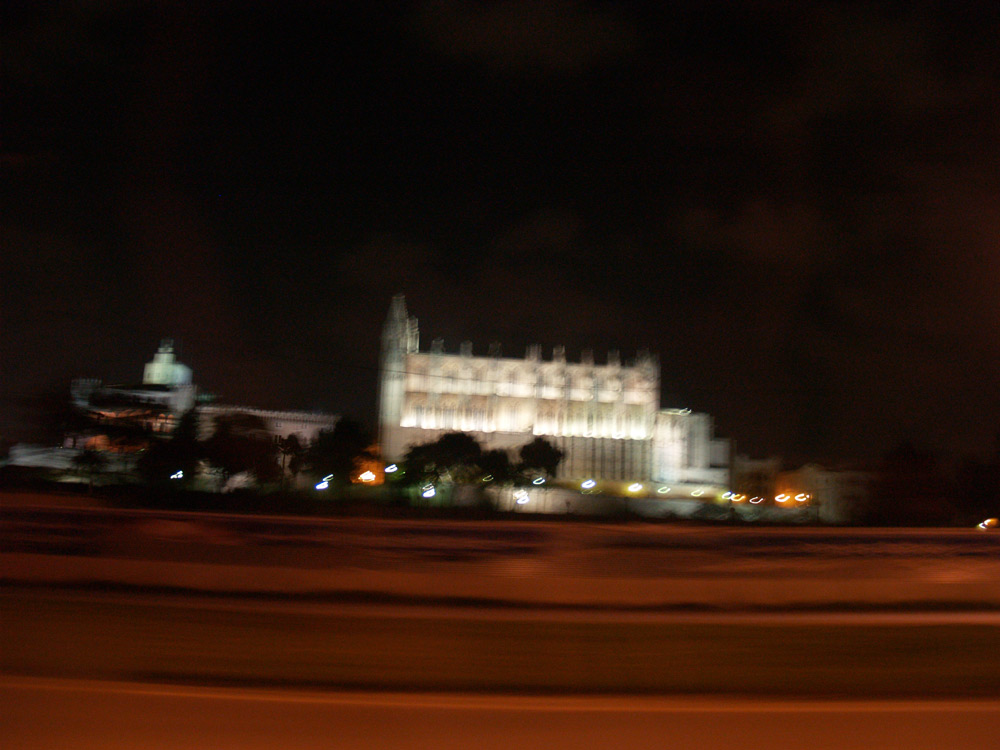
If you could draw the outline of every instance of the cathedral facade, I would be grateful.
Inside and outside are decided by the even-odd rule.
[[[433,342],[429,351],[420,351],[417,318],[409,316],[403,296],[394,297],[382,334],[379,382],[379,439],[385,460],[400,461],[410,446],[431,441],[448,431],[468,432],[488,449],[507,449],[516,460],[516,450],[536,437],[543,437],[563,452],[559,478],[726,485],[728,481],[728,442],[714,439],[710,417],[685,410],[660,410],[659,365],[657,357],[641,351],[633,361],[622,362],[616,350],[609,352],[603,364],[595,362],[592,353],[585,351],[579,362],[567,362],[564,347],[555,347],[549,360],[543,358],[540,346],[530,345],[523,358],[503,357],[497,344],[484,355],[474,355],[471,342],[463,342],[458,353],[446,353],[440,339]]]

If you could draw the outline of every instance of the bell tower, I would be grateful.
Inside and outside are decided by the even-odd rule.
[[[393,449],[392,442],[393,428],[399,428],[405,391],[406,369],[406,355],[419,352],[419,335],[417,318],[408,316],[403,294],[398,294],[393,297],[387,318],[382,331],[379,369],[378,438],[383,455],[389,455]]]

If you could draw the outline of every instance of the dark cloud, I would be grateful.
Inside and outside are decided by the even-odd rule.
[[[626,16],[613,6],[571,0],[494,2],[462,2],[458,0],[430,0],[422,4],[418,14],[417,28],[429,45],[448,55],[473,60],[488,67],[512,73],[551,74],[576,73],[609,61],[619,61],[631,55],[637,45],[637,32]]]
[[[441,2],[407,4],[224,3],[217,4],[63,3],[3,8],[5,119],[2,196],[5,257],[3,327],[5,388],[27,392],[52,372],[136,378],[160,336],[177,337],[201,384],[231,400],[276,407],[323,406],[368,418],[373,408],[378,329],[392,293],[405,293],[427,339],[499,341],[515,356],[530,342],[629,351],[645,346],[662,354],[664,404],[705,409],[749,452],[807,457],[872,455],[906,434],[957,451],[984,448],[1000,410],[993,377],[1000,361],[995,291],[1000,272],[1000,149],[995,52],[1000,13],[983,3],[951,12],[932,3],[755,3]]]
[[[916,9],[911,15],[891,14],[872,7],[818,6],[803,18],[798,43],[798,70],[789,78],[786,95],[778,106],[764,113],[764,123],[782,132],[802,128],[825,116],[839,112],[861,110],[873,106],[890,110],[917,110],[955,101],[963,93],[953,89],[934,63],[927,24]]]

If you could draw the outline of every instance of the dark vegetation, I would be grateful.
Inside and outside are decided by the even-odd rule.
[[[295,435],[275,437],[259,417],[239,413],[216,418],[208,437],[199,435],[199,419],[195,408],[181,416],[171,433],[156,433],[139,419],[110,423],[68,410],[57,412],[58,425],[80,445],[96,435],[105,450],[86,448],[73,457],[71,471],[42,470],[13,466],[0,467],[0,489],[72,494],[85,492],[113,505],[180,510],[311,515],[438,516],[480,518],[499,514],[480,491],[487,486],[525,483],[537,476],[553,477],[563,454],[540,438],[522,447],[516,462],[503,450],[485,450],[474,438],[462,433],[447,433],[434,441],[413,447],[395,473],[388,474],[383,485],[367,486],[354,482],[361,467],[379,459],[373,436],[357,421],[346,417],[306,445]],[[428,481],[450,484],[474,484],[484,500],[471,507],[449,508],[448,493],[441,493],[435,503],[413,502],[418,486]],[[320,493],[314,487],[322,480],[327,487]]]
[[[181,416],[170,433],[155,432],[141,419],[110,421],[90,417],[52,399],[49,403],[53,434],[101,436],[102,450],[87,449],[76,455],[66,473],[0,465],[0,488],[56,492],[85,492],[121,505],[199,510],[332,515],[425,515],[479,517],[495,512],[485,491],[488,487],[526,485],[539,478],[554,479],[563,455],[542,437],[513,450],[486,450],[473,436],[458,432],[445,433],[436,440],[411,447],[395,472],[386,474],[383,486],[361,486],[352,482],[363,463],[379,461],[374,438],[358,421],[346,417],[306,445],[294,435],[275,437],[258,417],[234,413],[217,419],[208,437],[199,435],[199,421],[195,409]],[[905,441],[884,454],[876,470],[877,480],[869,502],[857,513],[856,524],[872,526],[964,525],[1000,515],[1000,448],[992,459],[971,459],[949,464],[930,452]],[[439,492],[433,502],[422,501],[419,489],[427,484],[470,487],[479,501],[451,509],[451,492]],[[328,488],[320,494],[312,487],[328,477]],[[618,516],[630,516],[626,504]]]

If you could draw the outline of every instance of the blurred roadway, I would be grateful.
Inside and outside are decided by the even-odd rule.
[[[405,693],[369,693],[236,689],[0,677],[0,703],[3,713],[0,743],[6,750],[48,750],[71,747],[76,750],[234,748],[244,750],[329,748],[458,749],[497,750],[605,748],[707,750],[798,748],[852,750],[940,750],[949,746],[966,750],[992,750],[1000,737],[1000,701],[825,701],[641,697],[556,697]]]
[[[378,690],[507,691],[582,693],[768,695],[777,697],[940,698],[1000,698],[1000,651],[990,646],[998,641],[1000,615],[994,612],[634,612],[615,610],[349,603],[308,600],[7,586],[0,592],[3,632],[0,673],[25,675],[212,685],[359,688]]]
[[[993,647],[1000,632],[1000,537],[968,530],[717,527],[682,525],[301,518],[5,505],[0,497],[0,645],[0,748],[424,747],[431,748],[615,747],[730,748],[991,748],[999,745],[1000,650]]]
[[[218,593],[291,594],[349,598],[471,601],[475,603],[634,608],[665,607],[911,607],[1000,609],[1000,534],[986,534],[970,529],[832,529],[524,521],[477,521],[294,518],[130,510],[11,507],[0,504],[0,575],[9,582],[105,584]]]

